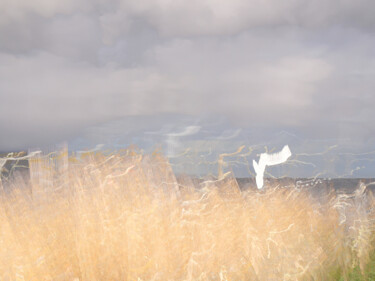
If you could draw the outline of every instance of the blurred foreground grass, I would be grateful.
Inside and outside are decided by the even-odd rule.
[[[333,190],[313,196],[308,190],[302,190],[295,187],[268,187],[265,191],[247,190],[241,192],[235,179],[231,173],[221,180],[210,180],[197,184],[187,177],[178,183],[169,164],[160,154],[142,155],[130,150],[124,150],[108,156],[98,153],[90,153],[68,159],[64,152],[40,156],[30,160],[31,182],[27,182],[21,177],[13,179],[11,191],[3,191],[0,208],[0,280],[203,280],[375,280],[374,227],[375,205],[372,193],[363,186],[358,186],[353,194],[336,194]]]
[[[337,268],[337,269],[327,276],[327,280],[344,281],[344,280],[357,281],[374,281],[375,279],[375,252],[371,252],[370,259],[367,264],[364,271],[362,273],[359,267],[360,266],[356,266],[349,271],[347,275],[343,275],[343,271],[341,268]]]

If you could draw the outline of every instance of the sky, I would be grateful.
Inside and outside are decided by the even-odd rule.
[[[183,145],[192,145],[188,140],[213,142],[224,150],[234,150],[234,142],[226,143],[219,137],[241,131],[239,142],[247,145],[260,144],[284,131],[302,138],[294,150],[324,151],[332,145],[339,145],[343,153],[369,153],[375,149],[375,18],[375,2],[370,0],[231,0],[191,0],[64,0],[1,0],[0,5],[0,152],[47,145],[65,140],[84,145],[89,135],[91,142],[110,142],[115,138],[123,140],[122,144],[159,140],[167,145],[166,154],[170,153],[168,145],[175,144],[181,133],[193,134]],[[212,120],[219,120],[220,125],[212,126]],[[91,136],[103,134],[95,139]]]

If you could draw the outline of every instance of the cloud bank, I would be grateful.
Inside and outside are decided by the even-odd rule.
[[[164,112],[194,115],[214,114],[228,117],[239,127],[266,127],[295,128],[310,136],[345,138],[354,136],[360,141],[374,139],[374,131],[375,79],[375,39],[373,35],[375,28],[375,3],[371,1],[296,1],[255,1],[223,1],[219,0],[191,1],[145,0],[139,1],[104,1],[98,0],[56,1],[35,0],[31,1],[2,1],[0,7],[0,150],[16,149],[48,143],[73,136],[85,127],[128,116],[156,115]]]

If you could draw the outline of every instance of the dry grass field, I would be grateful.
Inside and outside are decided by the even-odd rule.
[[[306,190],[296,188],[269,187],[262,191],[252,190],[240,191],[234,177],[229,174],[225,179],[202,182],[199,188],[187,180],[182,185],[178,183],[166,159],[160,154],[142,155],[130,150],[124,150],[108,155],[93,153],[68,158],[64,153],[45,155],[30,160],[31,181],[26,183],[22,177],[14,179],[12,191],[3,190],[0,207],[0,280],[25,280],[29,281],[58,280],[84,281],[125,280],[374,280],[371,271],[374,236],[375,201],[370,191],[361,186],[351,195],[337,195],[333,191],[319,200]]]

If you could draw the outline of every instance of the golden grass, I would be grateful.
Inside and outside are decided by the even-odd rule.
[[[313,199],[309,192],[293,188],[273,187],[261,192],[255,191],[240,192],[234,178],[229,176],[221,181],[206,182],[199,190],[188,184],[179,188],[166,160],[159,154],[144,156],[124,150],[110,156],[88,154],[79,160],[71,157],[67,169],[57,169],[48,158],[33,160],[32,197],[20,180],[15,182],[15,191],[10,194],[3,194],[0,209],[0,280],[85,280],[89,281],[100,280],[326,280],[336,268],[346,271],[357,265],[364,269],[372,248],[373,229],[371,208],[373,204],[371,194],[366,193],[350,198],[329,194],[322,200]]]

